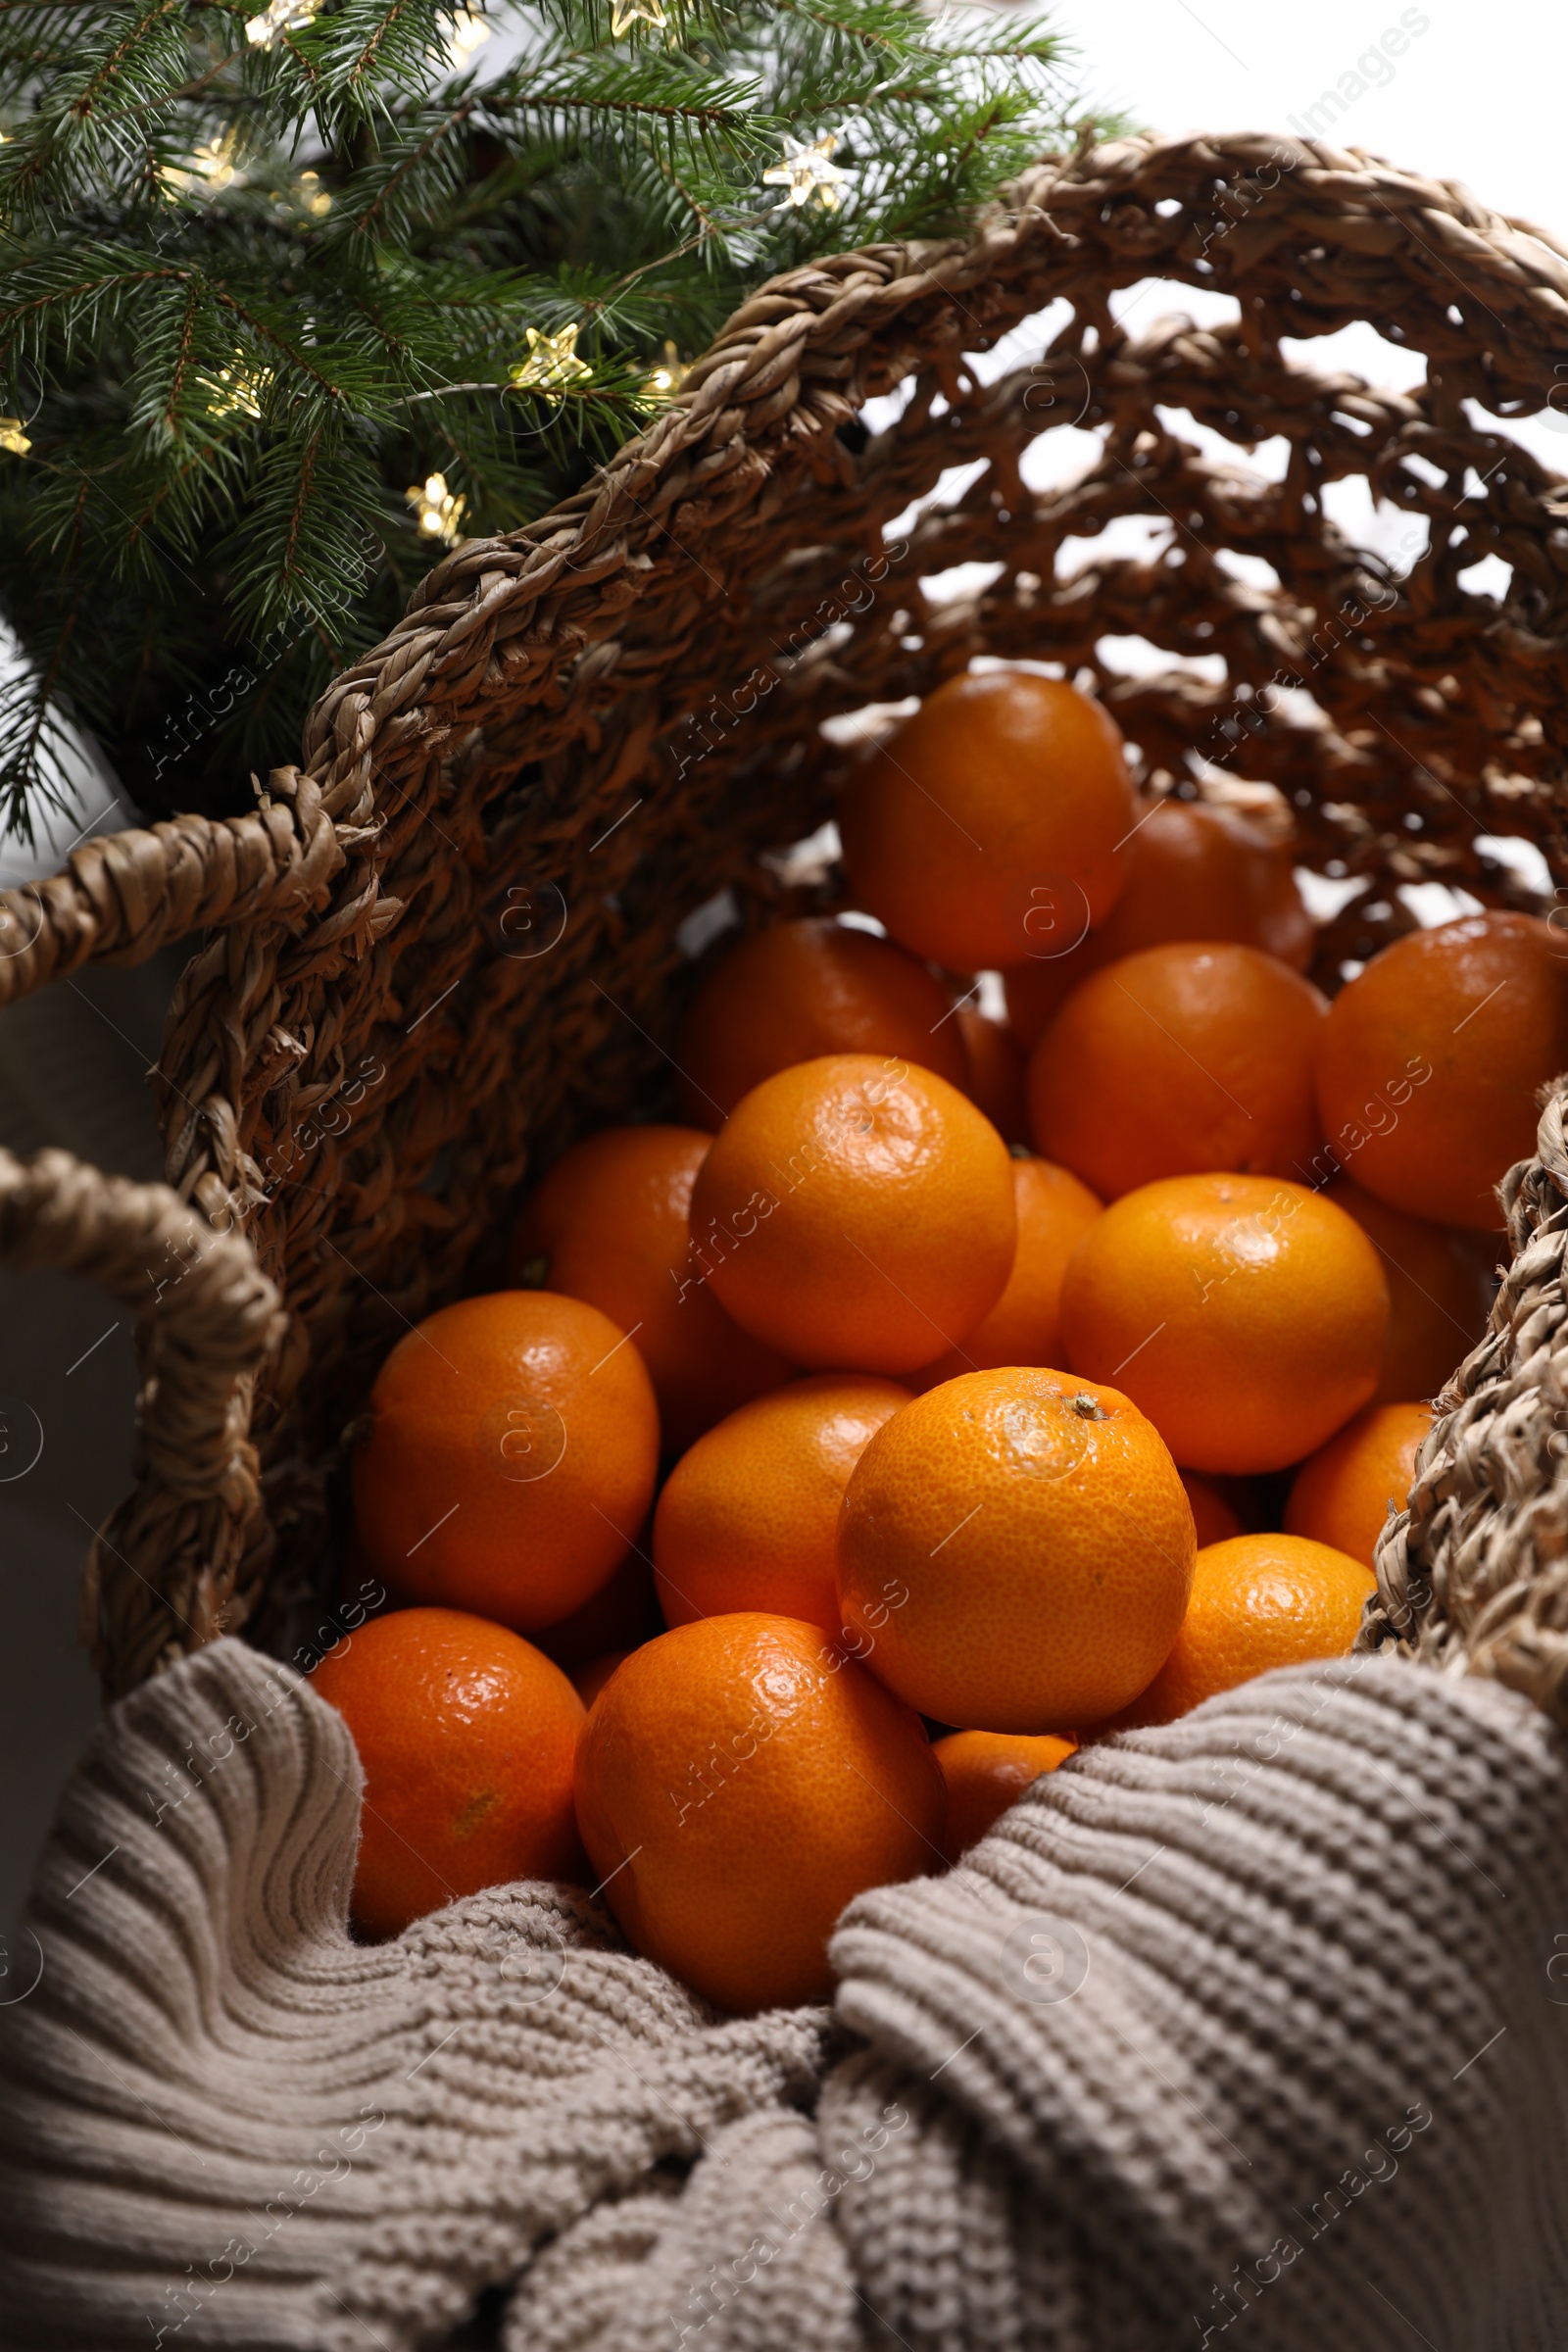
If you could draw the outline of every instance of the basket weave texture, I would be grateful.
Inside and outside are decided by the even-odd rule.
[[[1568,260],[1543,236],[1440,184],[1319,143],[1240,138],[1121,143],[1040,164],[966,240],[851,252],[770,283],[734,316],[668,410],[565,507],[509,539],[464,542],[428,576],[395,633],[337,681],[312,715],[301,765],[274,771],[253,816],[173,822],[85,845],[51,883],[0,896],[0,1001],[94,958],[134,961],[172,938],[206,934],[178,987],[156,1078],[174,1200],[107,1203],[88,1173],[0,1170],[0,1240],[17,1255],[42,1216],[114,1224],[135,1288],[152,1273],[139,1486],[97,1544],[88,1584],[89,1628],[110,1690],[122,1690],[223,1629],[275,1638],[329,1559],[346,1431],[392,1339],[433,1305],[487,1279],[495,1236],[524,1176],[588,1125],[660,1103],[665,1035],[693,969],[676,934],[726,888],[748,923],[834,900],[835,873],[762,860],[828,817],[846,759],[821,722],[928,691],[979,655],[1049,660],[1098,686],[1132,743],[1146,789],[1285,795],[1306,863],[1367,885],[1321,938],[1320,981],[1412,924],[1397,884],[1458,883],[1488,905],[1541,904],[1475,837],[1525,834],[1563,875],[1563,743],[1568,740],[1568,490],[1494,421],[1543,412],[1568,377]],[[1565,1713],[1568,1589],[1558,1470],[1568,1145],[1553,1102],[1537,1162],[1509,1180],[1514,1270],[1425,1452],[1410,1521],[1384,1546],[1382,1641],[1400,1637],[1434,1659],[1477,1662]],[[1310,340],[1365,320],[1428,365],[1421,389],[1382,392],[1328,365]],[[1233,298],[1232,321],[1200,327],[1114,294],[1164,277]],[[1077,481],[1031,488],[1030,445],[1060,426],[1093,435]],[[1338,522],[1366,492],[1408,516],[1396,557],[1367,554]],[[1114,641],[1140,636],[1185,666],[1129,675]],[[1097,553],[1098,535],[1124,516],[1149,524],[1146,553]],[[992,567],[977,591],[931,596],[922,583],[970,563]],[[198,1312],[227,1283],[236,1322],[208,1347]],[[202,1383],[168,1378],[186,1357],[206,1364],[201,1446],[183,1443]],[[1489,555],[1511,568],[1500,599],[1464,576]],[[858,411],[890,393],[894,420],[869,433]],[[901,520],[957,466],[945,498]]]

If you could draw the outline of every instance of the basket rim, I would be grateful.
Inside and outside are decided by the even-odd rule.
[[[435,565],[390,636],[338,678],[312,714],[301,765],[275,769],[254,814],[227,820],[183,819],[84,845],[52,883],[0,897],[0,1003],[90,957],[133,961],[193,928],[216,934],[185,971],[164,1056],[172,1182],[216,1228],[249,1177],[244,1123],[268,1089],[290,1089],[314,1021],[330,1029],[328,999],[368,1005],[366,961],[443,859],[429,836],[407,855],[424,813],[467,791],[464,762],[495,736],[505,738],[492,798],[507,791],[532,742],[593,743],[596,698],[621,701],[592,789],[608,795],[666,741],[679,676],[661,671],[656,626],[675,569],[662,549],[739,572],[765,517],[809,478],[830,494],[855,480],[843,429],[866,398],[923,370],[961,397],[961,362],[1064,293],[1103,342],[1119,339],[1107,295],[1142,278],[1178,278],[1227,294],[1286,237],[1307,266],[1329,254],[1313,318],[1368,316],[1354,289],[1391,259],[1424,330],[1447,300],[1457,260],[1492,298],[1474,297],[1500,331],[1484,353],[1495,413],[1542,406],[1543,352],[1568,351],[1568,257],[1526,226],[1486,212],[1465,192],[1323,144],[1240,133],[1230,139],[1128,140],[1043,161],[962,237],[852,251],[772,279],[733,315],[670,406],[555,513],[504,539],[465,542]],[[1193,190],[1254,188],[1292,172],[1293,201],[1241,219],[1225,244],[1225,271],[1176,249],[1201,222]],[[261,1582],[236,1526],[213,1582],[215,1612],[243,1574]],[[288,1287],[332,1305],[310,1260],[316,1228],[306,1217]],[[276,1382],[287,1399],[311,1350],[291,1309]],[[159,1522],[145,1479],[105,1539]],[[448,841],[451,869],[484,859],[469,807],[466,847]],[[124,1655],[156,1651],[155,1610],[142,1613]],[[868,503],[863,528],[881,551],[881,529]],[[7,956],[7,924],[31,933]],[[314,1064],[307,1102],[326,1091]]]
[[[469,725],[508,719],[552,697],[571,667],[587,680],[608,626],[580,626],[572,605],[614,578],[633,603],[669,508],[695,491],[710,499],[749,451],[830,466],[832,437],[860,402],[834,387],[801,399],[801,361],[886,334],[922,306],[961,307],[1033,238],[1070,245],[1072,213],[1110,208],[1211,168],[1216,186],[1265,171],[1288,172],[1354,253],[1402,241],[1426,279],[1467,287],[1459,269],[1486,279],[1505,344],[1500,371],[1540,390],[1544,345],[1568,351],[1568,248],[1533,222],[1487,209],[1460,183],[1403,171],[1366,150],[1249,131],[1165,138],[1149,133],[1047,156],[978,216],[971,235],[863,247],[816,261],[765,282],[726,321],[667,408],[550,514],[501,538],[464,541],[430,569],[388,636],[336,677],[308,715],[300,764],[273,769],[255,811],[221,820],[186,814],[86,842],[47,880],[0,892],[0,1006],[89,961],[138,961],[174,942],[216,929],[260,922],[318,940],[364,954],[401,909],[379,904],[377,781],[400,749],[439,750]],[[438,689],[474,671],[476,654],[493,652],[503,619],[508,641],[538,644],[503,696],[449,721],[428,719]],[[1168,273],[1201,285],[1205,260],[1184,270],[1166,253]],[[1227,256],[1252,255],[1233,237]],[[955,325],[951,358],[966,347]],[[995,336],[980,318],[980,348]]]

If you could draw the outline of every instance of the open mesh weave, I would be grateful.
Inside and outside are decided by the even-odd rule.
[[[396,632],[336,682],[312,716],[300,767],[275,770],[254,815],[219,824],[190,817],[85,845],[52,883],[0,898],[0,999],[96,956],[134,960],[172,937],[208,933],[177,990],[158,1077],[171,1182],[191,1205],[189,1252],[240,1227],[284,1301],[280,1335],[256,1375],[214,1365],[210,1421],[229,1433],[224,1507],[161,1426],[160,1369],[183,1329],[179,1287],[159,1289],[141,1336],[148,1388],[140,1484],[94,1552],[87,1599],[100,1662],[117,1690],[226,1627],[273,1633],[324,1573],[348,1425],[405,1324],[487,1276],[486,1250],[527,1171],[587,1125],[659,1101],[664,1037],[692,969],[678,937],[685,919],[729,888],[746,922],[835,895],[831,869],[806,887],[761,861],[829,816],[845,759],[822,722],[928,691],[978,655],[1049,660],[1099,685],[1150,789],[1280,789],[1310,865],[1367,885],[1321,938],[1324,983],[1414,921],[1397,885],[1455,882],[1488,905],[1541,904],[1476,836],[1528,835],[1561,873],[1568,492],[1502,425],[1568,406],[1568,261],[1540,234],[1487,212],[1465,192],[1317,142],[1240,137],[1121,143],[1040,164],[964,240],[851,252],[771,282],[735,315],[667,411],[563,509],[509,539],[464,542],[428,576]],[[1546,1220],[1469,1374],[1458,1500],[1446,1488],[1450,1424],[1433,1434],[1410,1532],[1385,1559],[1397,1623],[1436,1654],[1487,1606],[1493,1670],[1556,1690],[1561,1638],[1533,1568],[1561,1550],[1550,1361],[1561,1318],[1558,1153],[1516,1188],[1520,1238]],[[1312,362],[1311,340],[1362,321],[1428,365],[1423,386],[1390,393]],[[1198,327],[1119,291],[1169,278],[1229,299],[1229,320]],[[1401,520],[1361,548],[1332,518],[1357,482]],[[1062,426],[1097,436],[1076,480],[1029,453]],[[1489,1451],[1496,1383],[1513,1398],[1506,1475]],[[1098,553],[1094,541],[1135,516],[1151,524],[1142,553]],[[1508,568],[1500,597],[1466,576],[1487,556]],[[1159,648],[1167,667],[1128,669],[1126,637]]]

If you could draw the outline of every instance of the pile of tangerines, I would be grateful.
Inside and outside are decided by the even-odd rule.
[[[1504,1170],[1532,1149],[1538,1089],[1568,1063],[1568,963],[1544,921],[1498,911],[1406,933],[1327,999],[1303,975],[1314,938],[1281,832],[1207,803],[1136,797],[1115,726],[1098,703],[1042,673],[998,668],[953,679],[865,757],[842,805],[843,858],[858,918],[785,920],[745,937],[701,983],[669,1051],[685,1124],[629,1124],[580,1141],[537,1184],[514,1239],[511,1288],[443,1308],[399,1342],[380,1372],[353,1472],[356,1547],[396,1600],[320,1663],[315,1683],[350,1723],[368,1778],[354,1911],[366,1933],[390,1934],[455,1895],[524,1876],[574,1879],[602,1893],[632,1943],[732,2010],[823,1995],[831,1926],[856,1892],[956,1861],[1031,1781],[1109,1730],[1164,1722],[1268,1667],[1345,1653],[1372,1590],[1375,1540],[1406,1493],[1433,1396],[1483,1329]],[[1003,974],[1006,1021],[977,1010],[973,974]]]

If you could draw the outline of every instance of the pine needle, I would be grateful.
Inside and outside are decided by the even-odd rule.
[[[437,473],[463,532],[512,530],[570,492],[658,404],[652,377],[667,338],[693,355],[753,284],[820,252],[951,228],[1067,122],[1060,47],[1041,23],[974,9],[935,24],[913,0],[665,0],[663,26],[637,18],[615,38],[609,0],[503,0],[478,18],[444,0],[0,0],[0,407],[24,421],[25,454],[0,452],[0,608],[22,645],[23,665],[0,685],[0,825],[20,824],[69,792],[71,726],[87,726],[143,808],[225,811],[249,805],[248,771],[291,756],[305,710],[335,666],[384,633],[438,550],[404,492]],[[832,130],[841,205],[794,204],[762,179],[788,141],[807,145]],[[569,330],[575,368],[530,379],[530,340]]]

